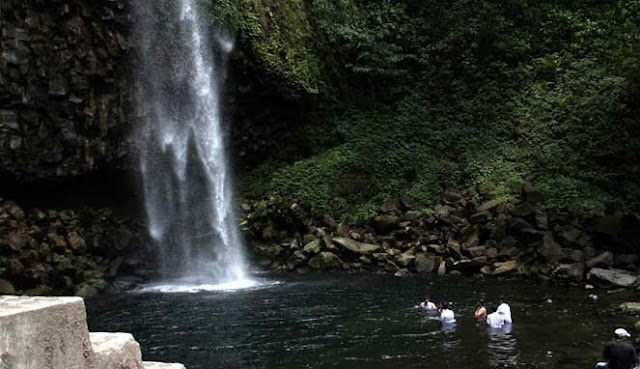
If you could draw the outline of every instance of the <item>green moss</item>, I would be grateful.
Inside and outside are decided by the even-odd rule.
[[[285,86],[292,91],[300,91],[313,94],[317,93],[322,85],[321,76],[321,63],[312,51],[313,35],[309,21],[304,0],[211,0],[214,14],[217,18],[229,21],[245,51],[251,54],[250,60],[258,63],[261,69],[265,72],[281,78]]]

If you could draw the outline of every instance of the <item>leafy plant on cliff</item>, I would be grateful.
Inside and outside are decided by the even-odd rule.
[[[413,1],[333,0],[308,0],[305,4],[306,17],[305,30],[317,40],[307,51],[324,62],[318,77],[329,85],[315,114],[323,115],[338,129],[340,140],[324,148],[315,148],[316,155],[281,164],[268,188],[281,194],[310,202],[314,207],[344,215],[369,214],[384,199],[406,194],[426,204],[436,201],[444,188],[473,188],[504,202],[518,197],[526,177],[535,172],[547,209],[558,211],[573,204],[589,214],[600,214],[607,203],[615,202],[618,208],[638,212],[640,132],[640,43],[640,1],[613,1],[607,2],[510,0],[506,1],[434,0]]]
[[[244,57],[244,61],[252,61],[257,62],[260,70],[281,79],[284,89],[289,93],[306,93],[317,94],[322,85],[320,72],[321,66],[320,60],[312,51],[314,39],[308,17],[304,0],[210,0],[212,5],[212,12],[219,22],[224,21],[230,24],[243,47],[242,51],[251,54]]]

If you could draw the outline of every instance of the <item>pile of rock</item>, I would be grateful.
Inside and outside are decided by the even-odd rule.
[[[57,295],[77,294],[82,295],[90,295],[106,288],[108,280],[116,276],[126,250],[139,243],[135,222],[128,223],[113,216],[108,210],[85,210],[81,215],[71,210],[41,210],[34,208],[27,212],[13,201],[4,201],[0,200],[0,294]]]
[[[587,278],[609,284],[628,287],[637,284],[638,255],[631,253],[613,254],[613,240],[603,246],[603,237],[595,232],[586,219],[577,214],[567,213],[552,217],[536,206],[536,191],[523,194],[523,200],[504,203],[496,200],[478,200],[470,195],[453,192],[445,192],[441,202],[432,209],[426,209],[410,199],[404,198],[385,202],[381,208],[381,214],[365,222],[354,224],[336,224],[326,217],[314,216],[311,210],[302,204],[276,205],[243,204],[247,214],[246,229],[253,240],[253,251],[266,267],[282,271],[315,269],[382,270],[400,275],[419,273],[486,275],[524,274],[546,279],[580,282]]]

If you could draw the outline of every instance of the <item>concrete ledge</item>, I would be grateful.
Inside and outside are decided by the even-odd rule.
[[[143,364],[139,345],[130,333],[88,333],[84,301],[80,298],[18,297],[14,296],[0,296],[0,369],[187,369],[181,364],[168,364],[147,362]]]
[[[86,359],[92,356],[86,320],[85,304],[81,298],[54,298],[32,297],[0,296],[0,368],[7,369],[39,369],[44,368],[85,369]]]
[[[144,362],[144,369],[186,369],[184,365],[177,363],[168,363],[148,362]]]
[[[93,360],[88,367],[92,369],[143,369],[140,347],[131,334],[127,333],[90,333],[90,339],[94,354]]]

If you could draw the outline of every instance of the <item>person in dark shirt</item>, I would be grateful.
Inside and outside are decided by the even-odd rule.
[[[609,369],[630,369],[635,368],[638,363],[638,358],[635,349],[631,343],[631,335],[624,328],[619,328],[614,331],[614,334],[616,339],[605,344],[603,355],[604,358],[608,360],[608,364],[606,367]]]

